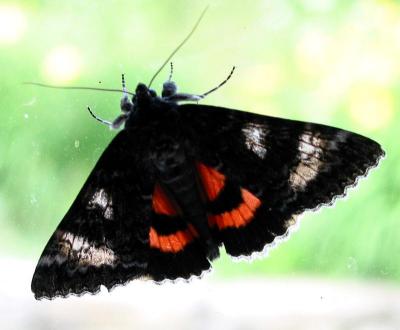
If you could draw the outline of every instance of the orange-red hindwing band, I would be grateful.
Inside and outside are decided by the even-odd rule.
[[[150,228],[149,235],[150,246],[163,252],[176,253],[182,251],[186,246],[188,244],[194,240],[198,235],[193,226],[188,225],[187,229],[178,231],[172,234],[166,235],[161,235],[152,227]],[[178,215],[177,207],[173,203],[159,184],[156,184],[154,189],[152,202],[154,212],[161,215],[166,215],[172,218],[173,217]],[[168,222],[168,219],[164,220]]]
[[[203,186],[207,196],[210,201],[214,201],[218,196],[220,192],[223,188],[225,184],[225,176],[214,169],[205,165],[201,163],[197,163],[197,169],[202,181]]]
[[[155,213],[173,216],[177,215],[177,213],[176,209],[164,191],[159,184],[156,184],[154,190],[152,200],[153,205],[153,209]]]
[[[207,218],[210,226],[216,226],[220,229],[229,228],[229,227],[238,228],[247,225],[254,217],[255,212],[261,204],[260,200],[246,189],[241,188],[242,202],[233,210],[217,215],[211,215]],[[214,201],[219,195],[225,184],[225,176],[214,169],[198,162],[197,168],[201,178],[205,192],[209,200],[210,201]]]
[[[187,229],[178,231],[176,233],[168,235],[159,235],[151,226],[149,235],[150,241],[150,246],[159,250],[163,252],[176,253],[182,251],[186,246],[188,244],[194,240],[198,235],[194,228],[190,224]]]

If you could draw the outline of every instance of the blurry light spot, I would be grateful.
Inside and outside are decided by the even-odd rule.
[[[349,106],[351,116],[355,121],[365,129],[372,130],[386,127],[390,122],[394,114],[394,104],[392,95],[388,90],[377,86],[363,85],[354,89],[350,95]]]
[[[75,140],[74,144],[75,148],[79,148],[80,145],[80,141],[79,140]]]
[[[37,199],[35,195],[32,194],[30,198],[30,203],[33,205],[37,203]]]
[[[266,7],[261,10],[265,13],[265,16],[261,16],[261,23],[260,21],[261,26],[275,30],[279,30],[283,29],[289,25],[293,21],[294,15],[293,9],[291,5],[284,1],[265,1],[264,6]]]
[[[26,29],[27,23],[26,18],[24,14],[21,9],[15,6],[7,5],[0,5],[0,43],[14,43],[20,40]]]
[[[29,117],[29,116],[26,112],[24,115],[25,120],[26,119],[30,118]]]
[[[321,12],[325,12],[330,10],[334,7],[335,3],[335,1],[333,0],[304,0],[304,6],[308,9],[312,11]]]
[[[357,260],[353,257],[349,257],[348,260],[347,264],[347,268],[350,270],[356,271],[358,267]]]
[[[296,48],[297,61],[302,71],[310,74],[319,72],[323,70],[329,69],[330,64],[329,57],[329,51],[330,41],[328,37],[324,32],[312,29],[304,32],[299,41]]]
[[[243,85],[246,86],[249,92],[254,95],[264,95],[268,94],[270,95],[277,91],[281,85],[283,79],[281,67],[275,63],[272,63],[264,65],[257,65],[249,67],[243,74]]]
[[[355,70],[360,80],[364,80],[368,79],[371,81],[377,82],[383,84],[390,84],[395,80],[398,73],[396,66],[397,61],[396,56],[392,56],[389,50],[385,52],[382,48],[378,51],[374,51],[370,50],[362,56],[357,59],[359,60],[354,62],[356,66]]]
[[[44,73],[48,79],[54,82],[62,82],[60,83],[71,81],[77,78],[81,69],[81,57],[77,49],[71,46],[61,46],[54,49],[49,53],[45,59],[44,64]]]

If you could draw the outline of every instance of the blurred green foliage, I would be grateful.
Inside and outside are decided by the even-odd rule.
[[[237,1],[219,0],[213,2],[204,20],[190,41],[173,59],[175,66],[174,78],[183,92],[204,92],[224,79],[233,64],[238,69],[226,86],[206,99],[205,103],[307,121],[319,122],[355,131],[379,141],[387,152],[387,157],[378,168],[343,200],[336,203],[335,207],[305,215],[300,230],[294,233],[289,241],[271,251],[268,258],[239,266],[224,257],[216,263],[217,274],[223,276],[238,274],[324,274],[328,276],[364,277],[400,280],[399,197],[400,176],[398,147],[400,124],[398,108],[400,80],[400,4],[396,1],[285,0],[277,1]],[[112,119],[119,113],[119,94],[47,89],[20,84],[25,80],[70,86],[77,85],[120,88],[120,73],[125,73],[131,91],[139,81],[146,83],[173,48],[178,44],[190,29],[207,2],[175,0],[147,1],[69,1],[1,1],[0,9],[0,254],[37,258],[45,243],[68,208],[100,155],[115,134],[91,118],[85,109],[88,104],[102,117]],[[168,70],[163,70],[153,86],[158,89],[168,74]]]

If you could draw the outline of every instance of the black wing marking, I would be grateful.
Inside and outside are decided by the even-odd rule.
[[[306,210],[314,210],[323,205],[331,204],[337,197],[344,196],[347,187],[355,185],[359,177],[366,175],[369,169],[376,166],[384,153],[379,144],[370,139],[348,131],[323,125],[283,119],[216,107],[186,104],[179,107],[182,123],[193,147],[193,157],[210,166],[217,168],[233,182],[250,191],[262,201],[262,205],[258,208],[253,220],[247,226],[240,228],[230,228],[216,233],[217,237],[223,242],[228,253],[234,256],[248,256],[255,252],[261,252],[278,238],[286,236],[290,226],[296,223],[298,216]]]
[[[80,295],[86,292],[95,293],[99,291],[101,283],[110,289],[115,285],[124,283],[131,279],[147,275],[148,249],[149,215],[151,211],[151,203],[142,197],[146,194],[146,185],[141,181],[146,172],[142,163],[135,151],[131,135],[126,131],[121,131],[110,144],[99,160],[73,204],[59,225],[46,246],[40,258],[32,280],[32,290],[37,298],[50,298],[72,294]],[[146,176],[150,183],[152,177]]]

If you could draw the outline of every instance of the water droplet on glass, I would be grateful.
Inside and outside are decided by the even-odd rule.
[[[30,202],[32,205],[36,204],[37,202],[36,196],[35,195],[31,195]]]
[[[75,148],[79,148],[80,145],[80,141],[79,140],[75,140],[74,144]]]
[[[387,276],[389,273],[387,269],[382,269],[381,268],[380,273],[382,276]]]
[[[347,267],[348,269],[357,270],[357,262],[355,258],[353,257],[349,257],[347,263]]]

